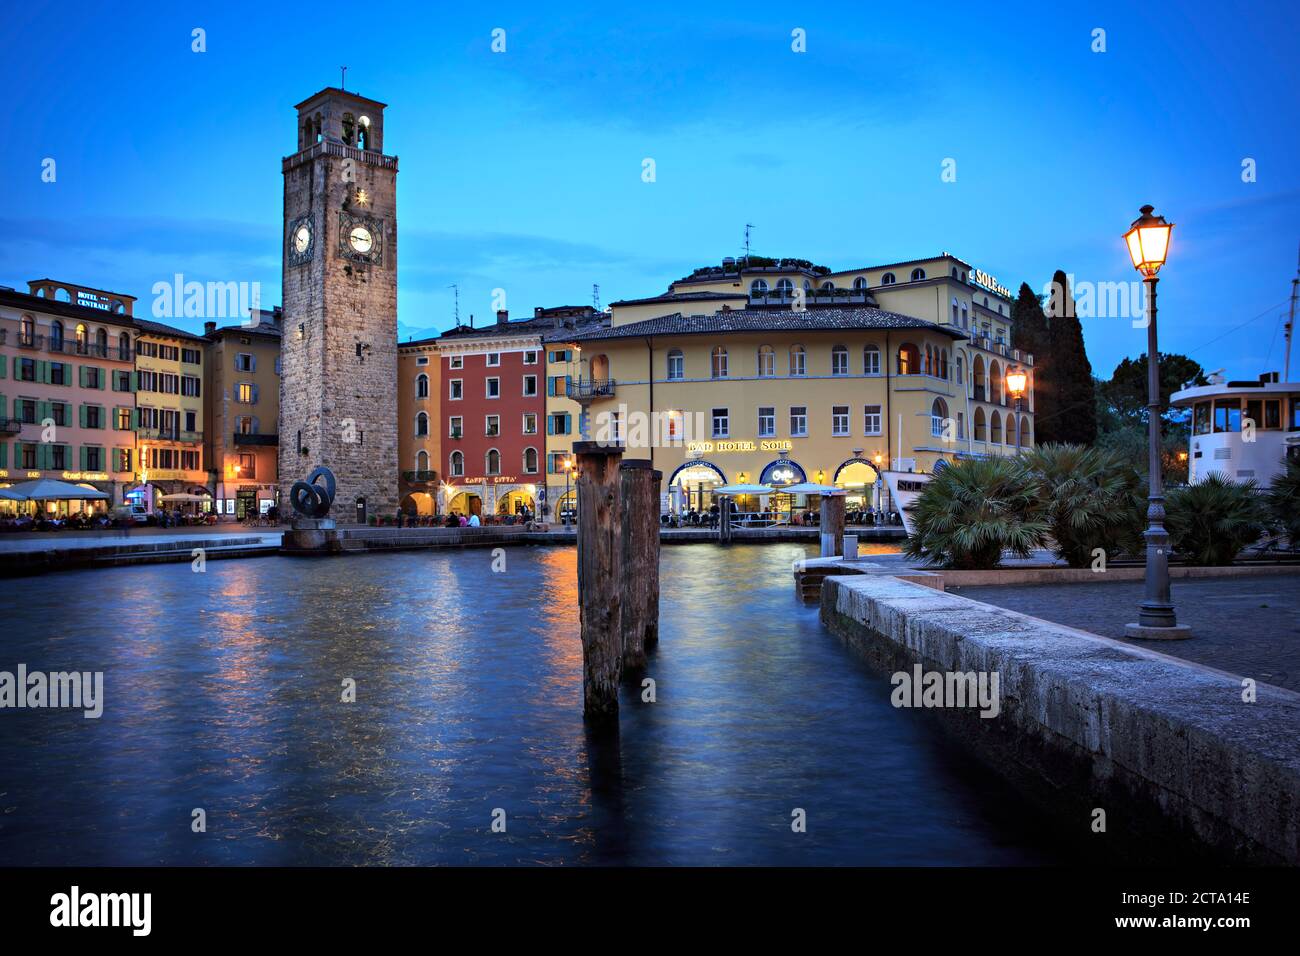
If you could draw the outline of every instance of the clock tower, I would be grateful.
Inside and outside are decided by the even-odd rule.
[[[335,503],[330,516],[341,522],[364,521],[372,514],[392,515],[397,509],[397,301],[396,157],[384,154],[384,104],[338,88],[326,88],[298,105],[298,152],[284,159],[283,318],[279,436],[280,501],[287,514],[290,487],[319,464],[329,468],[338,480]]]

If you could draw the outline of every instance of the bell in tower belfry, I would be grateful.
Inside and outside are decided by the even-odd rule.
[[[337,481],[334,515],[339,521],[365,520],[368,514],[392,514],[397,509],[397,326],[396,304],[397,248],[396,191],[397,157],[384,154],[384,104],[338,88],[326,88],[297,105],[297,151],[284,159],[283,326],[279,436],[279,478],[282,502],[288,502],[290,486],[318,466],[330,468]]]

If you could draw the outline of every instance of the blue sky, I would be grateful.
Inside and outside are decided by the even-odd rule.
[[[1282,365],[1281,323],[1300,244],[1300,86],[1293,39],[1299,18],[1295,4],[1071,4],[927,5],[823,4],[634,4],[402,4],[27,4],[8,8],[0,55],[7,106],[0,283],[19,287],[46,275],[139,296],[147,315],[151,286],[179,272],[194,280],[261,282],[264,303],[279,302],[282,198],[281,158],[296,148],[294,104],[348,72],[348,88],[386,102],[386,149],[399,156],[399,319],[405,330],[451,325],[453,283],[459,284],[461,315],[490,316],[492,289],[505,288],[512,315],[529,315],[535,305],[586,304],[598,282],[603,302],[660,293],[673,278],[742,250],[744,223],[754,223],[754,252],[808,258],[838,269],[951,251],[1015,289],[1022,280],[1040,288],[1058,267],[1092,283],[1134,278],[1119,236],[1145,201],[1177,223],[1173,255],[1161,278],[1161,346],[1241,377]],[[1097,373],[1145,349],[1145,334],[1124,317],[1085,319],[1087,348]],[[506,29],[506,53],[491,53],[491,31]],[[791,52],[792,29],[806,30],[807,53]],[[191,52],[193,28],[206,30],[207,53]],[[941,182],[941,163],[956,159],[957,181]],[[1242,159],[1256,161],[1257,182],[1242,182]],[[643,158],[656,160],[656,182],[641,181]],[[41,182],[44,159],[57,161],[57,181]],[[1106,53],[1091,52],[1095,28],[1105,29]]]

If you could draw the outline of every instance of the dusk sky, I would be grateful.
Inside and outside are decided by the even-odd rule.
[[[512,316],[530,315],[535,305],[588,304],[598,282],[602,302],[656,294],[693,269],[742,252],[747,221],[756,254],[803,257],[839,270],[951,251],[1015,290],[1023,280],[1040,290],[1058,267],[1085,283],[1135,280],[1120,236],[1146,201],[1178,225],[1160,288],[1161,345],[1239,378],[1282,367],[1282,327],[1300,242],[1300,88],[1295,61],[1296,4],[1148,4],[1001,4],[978,17],[942,4],[750,4],[725,10],[701,4],[503,4],[92,4],[11,4],[0,44],[0,67],[10,114],[0,165],[6,187],[0,283],[25,290],[27,280],[48,276],[138,296],[137,314],[149,318],[152,286],[181,272],[187,280],[261,282],[263,304],[279,303],[282,235],[282,158],[296,149],[294,104],[347,75],[347,88],[386,103],[386,152],[398,155],[399,317],[404,332],[449,327],[458,283],[462,318],[488,319],[493,288],[505,288]],[[1145,350],[1145,333],[1126,318],[1091,318],[1083,323],[1094,372],[1106,377],[1121,358]],[[807,30],[807,53],[791,52],[793,29]],[[206,53],[191,52],[193,28],[206,30]],[[657,181],[642,182],[642,159],[655,159]],[[492,32],[506,30],[506,53],[491,52]],[[944,159],[956,160],[956,182],[940,181]],[[56,160],[56,182],[41,181],[45,159]],[[1092,53],[1095,28],[1105,29],[1105,53]],[[1254,160],[1257,182],[1242,182],[1244,159]]]

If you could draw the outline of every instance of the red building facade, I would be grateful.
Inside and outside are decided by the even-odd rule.
[[[538,492],[545,487],[545,355],[540,338],[546,323],[531,319],[511,323],[503,310],[494,325],[482,328],[460,327],[442,334],[437,341],[441,378],[441,418],[444,480],[439,489],[440,512],[497,517],[538,512]]]

